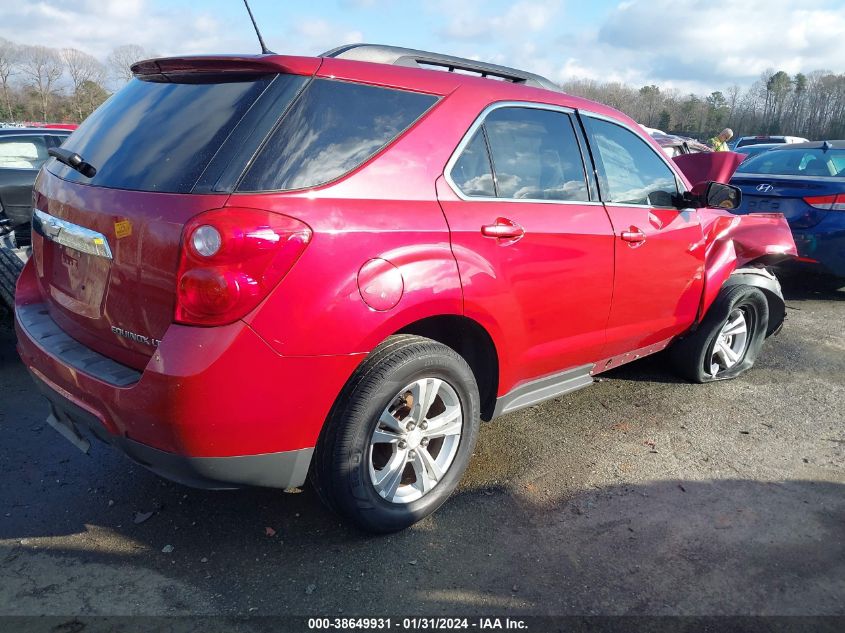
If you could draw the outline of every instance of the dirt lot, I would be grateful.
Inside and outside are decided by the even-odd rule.
[[[14,352],[14,337],[8,316],[0,327],[0,479],[0,614],[491,614],[845,614],[845,293],[804,288],[788,292],[788,322],[782,334],[767,343],[755,369],[736,381],[705,386],[677,382],[659,356],[616,370],[590,388],[484,425],[474,460],[461,490],[438,513],[404,533],[374,539],[345,527],[321,506],[311,489],[292,495],[270,490],[203,492],[164,482],[104,446],[95,444],[89,457],[82,454],[44,423],[47,410]]]

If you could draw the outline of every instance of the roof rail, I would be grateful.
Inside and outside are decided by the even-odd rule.
[[[559,86],[545,77],[524,71],[503,66],[431,52],[392,46],[360,43],[337,47],[320,55],[320,56],[404,66],[424,68],[434,66],[453,72],[457,70],[477,73],[482,77],[492,77],[529,86],[541,88],[558,92],[562,91]]]

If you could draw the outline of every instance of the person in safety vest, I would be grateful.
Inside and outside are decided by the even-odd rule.
[[[733,131],[729,128],[725,128],[719,135],[710,139],[709,143],[713,150],[714,151],[729,151],[727,143],[733,136]]]

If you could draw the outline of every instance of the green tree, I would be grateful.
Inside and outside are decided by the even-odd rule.
[[[728,102],[721,91],[714,91],[706,99],[707,106],[706,127],[707,135],[715,135],[719,133],[727,120],[729,112]]]
[[[668,131],[671,121],[671,116],[669,110],[663,109],[660,114],[657,125],[658,128],[665,131]]]
[[[783,71],[778,71],[770,76],[766,84],[767,93],[768,109],[766,120],[769,133],[775,133],[780,131],[782,113],[786,102],[787,97],[791,91],[792,86],[792,82],[788,74]]]

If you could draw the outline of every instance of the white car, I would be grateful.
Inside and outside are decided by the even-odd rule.
[[[743,136],[738,139],[734,147],[739,148],[745,146],[761,144],[779,144],[786,143],[790,144],[795,143],[808,142],[808,139],[800,137],[790,136]]]

